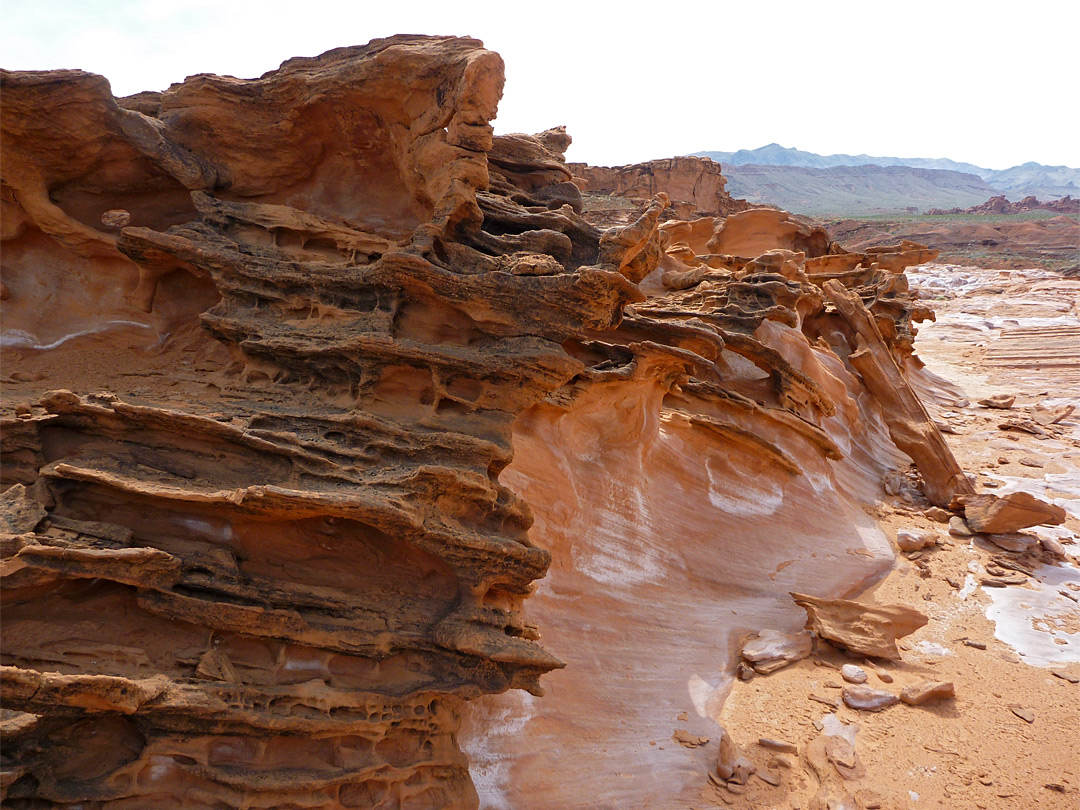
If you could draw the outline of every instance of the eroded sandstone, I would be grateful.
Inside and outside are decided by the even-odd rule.
[[[3,502],[5,802],[15,806],[433,807],[519,807],[688,806],[718,759],[707,745],[647,745],[654,740],[723,740],[732,783],[741,787],[753,768],[717,724],[742,634],[797,634],[806,618],[787,592],[826,610],[880,576],[891,564],[890,544],[865,513],[887,473],[914,460],[927,499],[942,506],[975,493],[912,385],[914,324],[933,315],[909,290],[904,270],[937,254],[910,241],[850,253],[814,225],[773,209],[745,210],[727,197],[719,169],[677,159],[628,174],[611,187],[636,201],[615,228],[589,208],[565,156],[566,130],[494,137],[492,127],[503,82],[501,59],[473,39],[398,37],[289,62],[256,80],[198,75],[163,92],[114,100],[103,78],[76,71],[3,74],[4,325]],[[895,658],[898,630],[873,627],[872,654]],[[851,770],[853,751],[821,740],[827,761]],[[877,611],[885,620],[918,627],[919,614]]]

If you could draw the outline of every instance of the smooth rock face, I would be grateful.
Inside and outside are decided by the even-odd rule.
[[[900,701],[910,705],[920,705],[927,703],[955,697],[955,687],[953,683],[946,682],[923,681],[919,683],[910,685],[902,689],[900,695]]]
[[[846,686],[842,691],[842,698],[845,704],[850,708],[863,711],[880,711],[901,701],[899,697],[887,691],[876,689],[863,685]]]

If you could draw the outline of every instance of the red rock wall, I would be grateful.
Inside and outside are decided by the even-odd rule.
[[[585,190],[592,193],[611,194],[646,201],[659,192],[667,193],[672,200],[690,203],[699,214],[725,215],[749,208],[745,201],[733,199],[726,189],[726,180],[721,172],[721,166],[708,158],[688,157],[678,157],[616,167],[599,167],[581,163],[569,164],[575,176],[582,178]]]
[[[397,37],[288,63],[255,81],[197,75],[163,93],[114,100],[103,78],[75,71],[3,74],[3,254],[2,661],[5,806],[245,808],[296,807],[469,808],[487,806],[686,806],[702,764],[656,741],[677,706],[713,724],[731,670],[727,647],[746,625],[794,626],[798,612],[777,594],[795,587],[842,594],[879,573],[888,555],[862,511],[886,469],[936,431],[900,377],[880,373],[911,357],[912,321],[929,316],[908,292],[902,269],[934,254],[911,244],[847,254],[821,231],[773,210],[660,226],[672,195],[731,214],[719,168],[679,158],[626,172],[628,193],[652,198],[634,223],[602,231],[585,219],[561,130],[493,138],[491,124],[502,89],[502,61],[473,39]],[[912,454],[928,481],[952,471],[946,451]],[[511,691],[479,704],[458,747],[464,702]],[[537,642],[546,631],[558,656]]]

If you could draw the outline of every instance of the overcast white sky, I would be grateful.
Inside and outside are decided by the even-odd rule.
[[[565,123],[574,139],[568,158],[600,165],[617,165],[703,150],[752,149],[771,142],[815,152],[949,158],[1001,169],[1027,161],[1080,167],[1080,110],[1076,33],[1080,28],[1079,0],[906,0],[902,2],[751,0],[700,2],[425,2],[381,0],[1,0],[0,65],[12,69],[80,68],[107,76],[117,96],[166,86],[201,71],[253,78],[288,59],[397,33],[471,35],[503,55],[508,78],[496,126],[497,132],[534,132]]]

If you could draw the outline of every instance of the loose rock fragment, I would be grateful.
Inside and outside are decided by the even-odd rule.
[[[757,639],[750,640],[743,646],[742,655],[753,667],[758,672],[764,674],[770,673],[801,659],[808,657],[812,650],[812,636],[804,631],[792,634],[769,629],[760,631]]]
[[[924,514],[930,519],[940,523],[948,523],[952,516],[951,512],[936,506],[925,510]]]
[[[10,534],[19,534],[31,531],[47,517],[48,513],[42,505],[28,496],[24,484],[15,483],[0,496],[0,531]]]
[[[987,408],[998,409],[1011,409],[1016,399],[1015,395],[1000,394],[978,400],[979,404]]]
[[[794,754],[798,754],[798,748],[795,744],[781,740],[769,738],[759,738],[758,743],[761,746],[778,752]]]
[[[750,775],[756,771],[756,766],[748,759],[744,757],[725,729],[721,729],[717,757],[716,771],[722,780],[740,785],[745,785]]]
[[[130,224],[131,220],[131,214],[127,210],[121,209],[112,209],[102,213],[101,218],[102,224],[108,228],[114,230],[118,230]]]
[[[919,683],[908,686],[901,690],[900,700],[909,705],[921,705],[926,703],[955,697],[955,685],[950,682],[940,682],[924,681]]]
[[[710,738],[706,737],[702,737],[691,734],[683,729],[678,729],[672,734],[672,739],[684,747],[689,748],[697,748],[709,744]]]
[[[929,617],[911,608],[900,605],[882,606],[841,599],[823,599],[802,594],[792,593],[794,600],[807,611],[809,629],[818,636],[829,640],[855,654],[898,661],[901,656],[896,646],[896,639],[909,635],[926,624]]]
[[[1066,405],[1055,407],[1048,407],[1038,403],[1032,410],[1032,419],[1037,423],[1044,426],[1060,423],[1075,411],[1075,405]]]
[[[757,771],[756,775],[766,783],[772,786],[779,786],[781,783],[781,777],[779,773],[766,769]]]
[[[1038,540],[1043,549],[1052,556],[1060,560],[1066,559],[1066,552],[1063,545],[1056,539],[1048,537],[1039,537]]]
[[[1034,723],[1035,719],[1034,713],[1031,709],[1015,704],[1009,706],[1012,713],[1026,722],[1030,724]]]
[[[890,692],[863,685],[847,686],[842,690],[842,697],[845,704],[850,708],[862,711],[880,711],[900,702],[900,698]]]
[[[841,675],[845,681],[855,684],[861,684],[866,682],[868,678],[867,673],[861,668],[853,664],[846,664],[841,667]]]
[[[1022,553],[1030,550],[1039,544],[1038,538],[1032,535],[1018,532],[1004,534],[985,534],[986,539],[999,547],[1011,552]]]
[[[934,532],[930,532],[913,529],[902,529],[897,532],[897,544],[902,551],[907,552],[912,552],[935,546],[938,542],[938,535]]]

